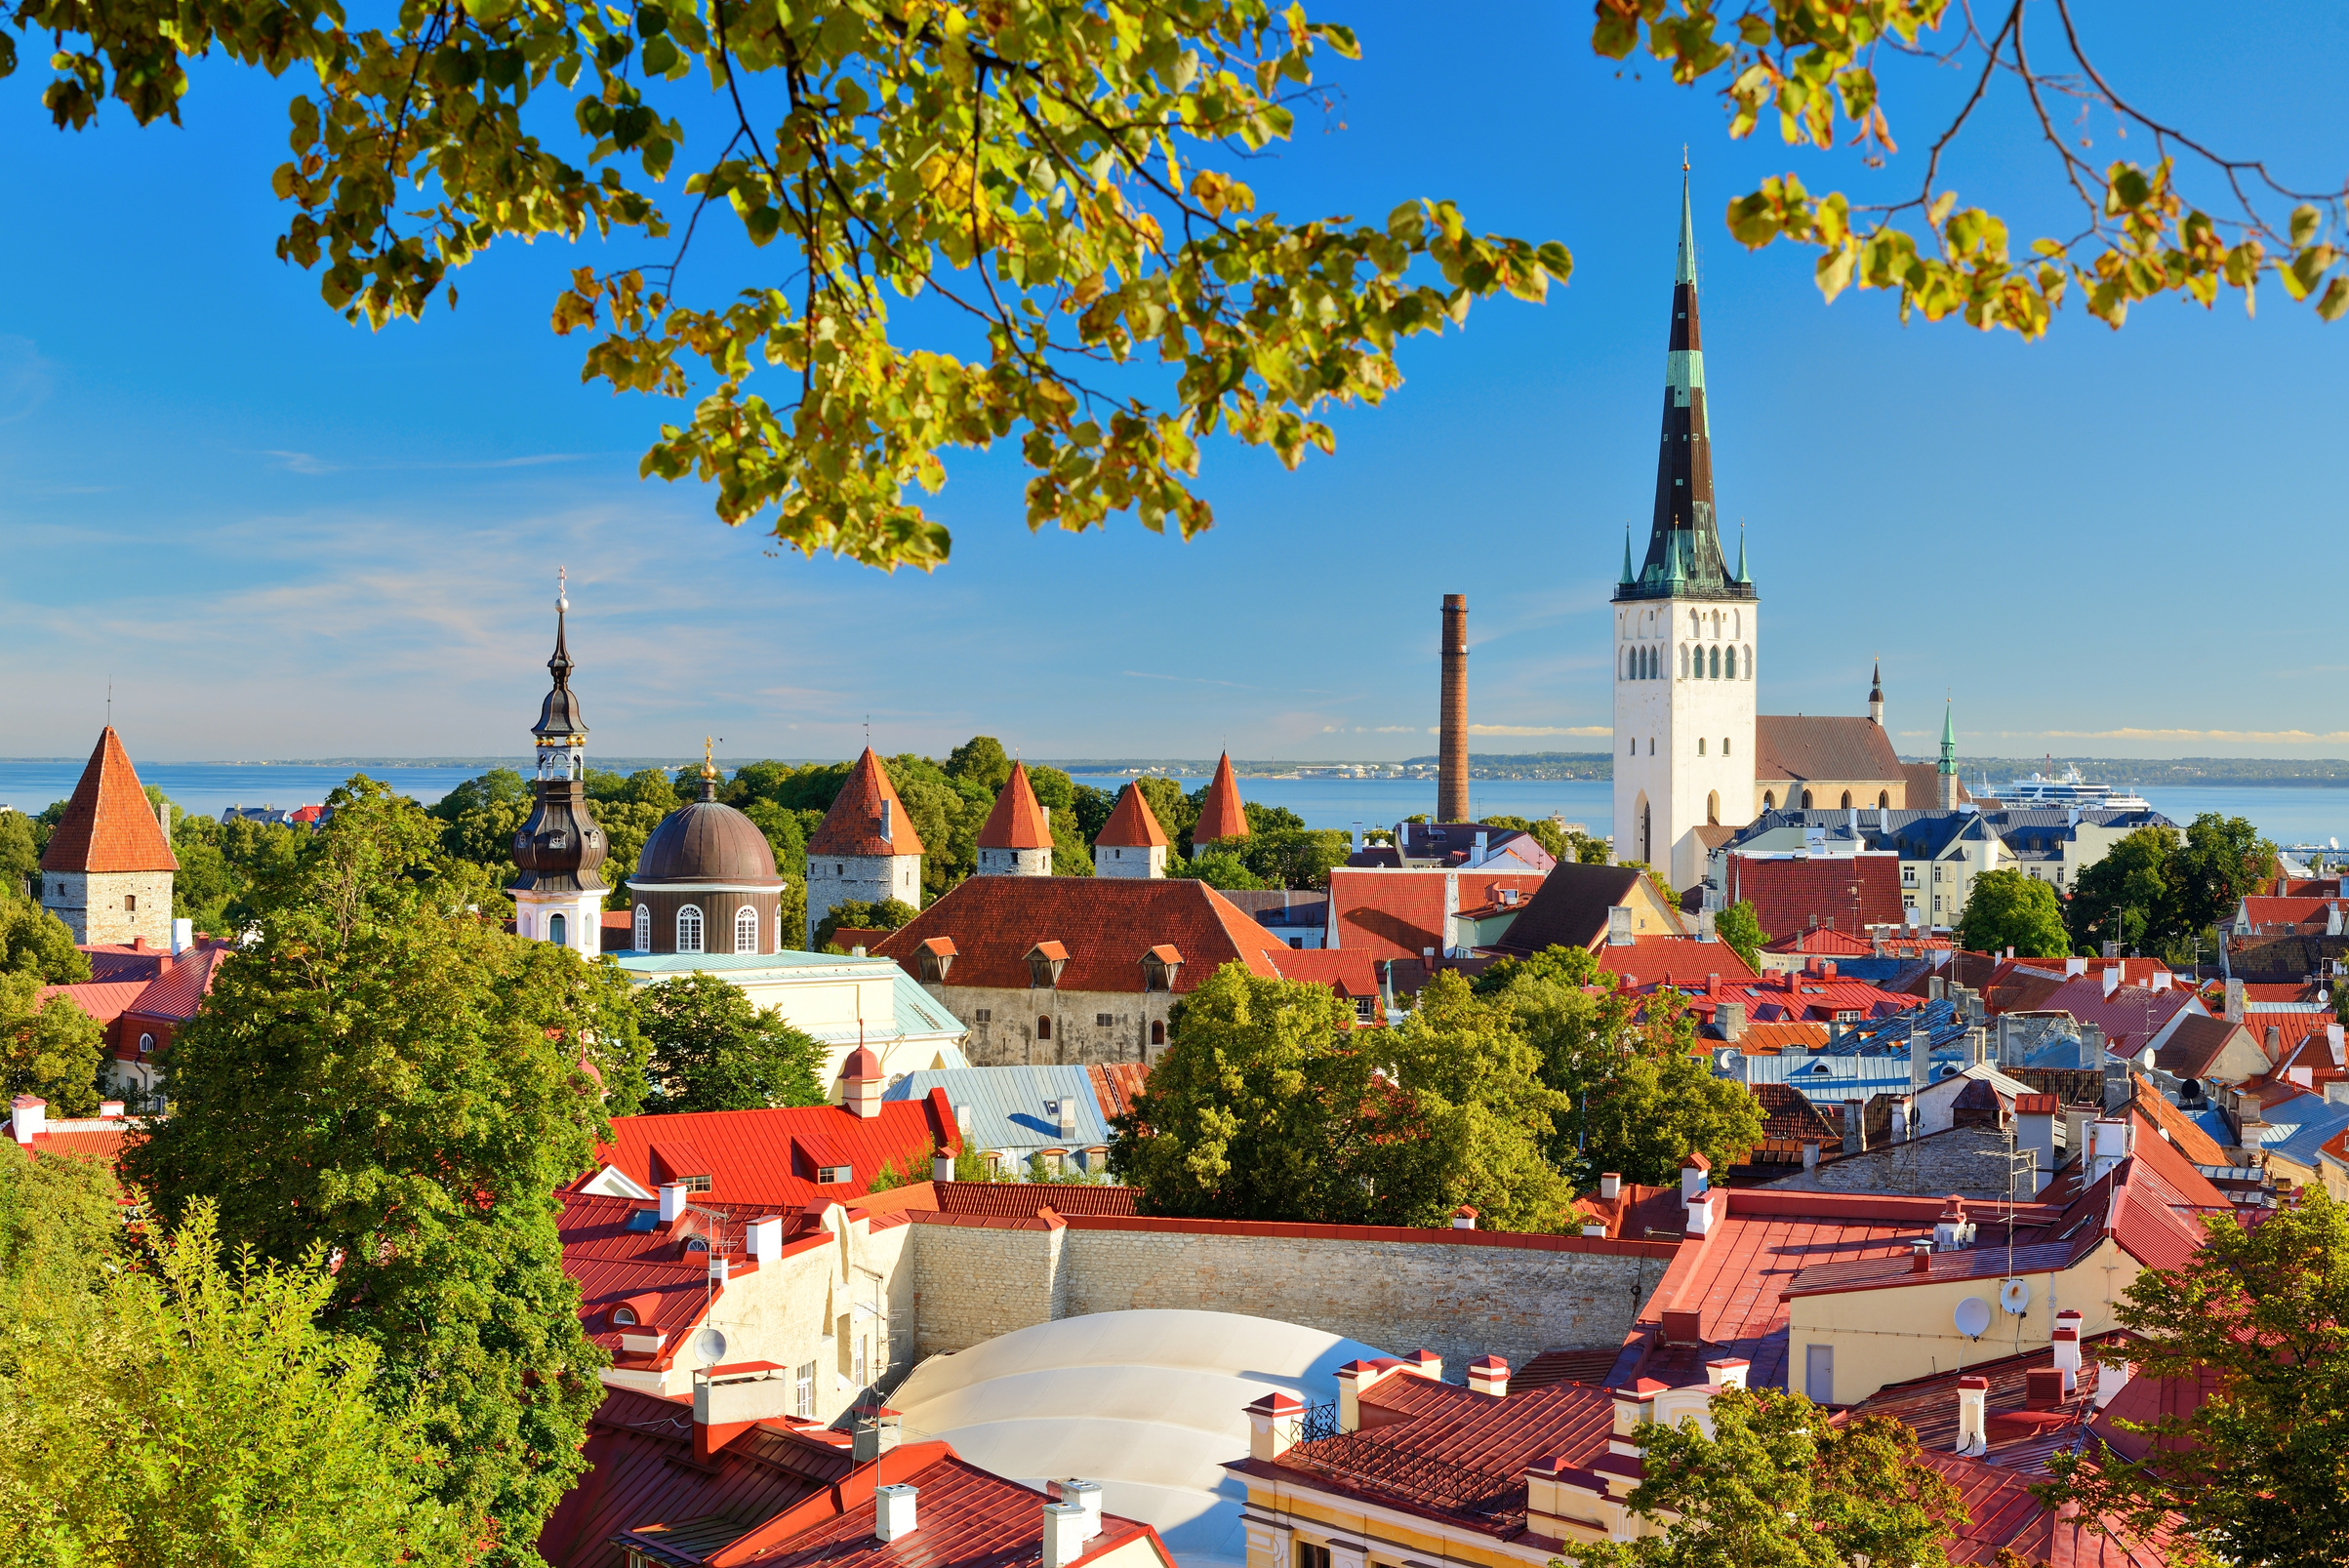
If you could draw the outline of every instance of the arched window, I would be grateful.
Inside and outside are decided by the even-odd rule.
[[[1050,1040],[1052,1036],[1052,1021],[1049,1015],[1040,1015],[1037,1020],[1036,1032],[1036,1037],[1039,1041]]]
[[[1726,650],[1725,656],[1724,678],[1733,680],[1737,678],[1737,652],[1733,645]]]
[[[738,907],[734,923],[734,951],[739,954],[753,954],[757,952],[759,942],[759,921],[756,909],[752,905],[746,905]]]
[[[1843,792],[1841,804],[1842,808],[1847,810],[1853,806],[1852,794],[1847,790]]]
[[[651,912],[648,905],[640,904],[634,909],[632,936],[632,946],[639,951],[649,951],[651,947]]]
[[[775,918],[775,948],[779,951],[784,950],[785,946],[783,916],[779,908]]]
[[[1755,655],[1751,645],[1746,645],[1745,649],[1744,671],[1744,678],[1750,681],[1755,677]]]
[[[1771,811],[1777,809],[1773,791],[1765,791],[1763,798],[1763,811]]]
[[[1805,788],[1801,795],[1801,807],[1805,810],[1812,809],[1812,792]]]
[[[548,915],[547,931],[547,941],[553,945],[567,945],[567,919],[563,913],[558,912]]]
[[[1680,679],[1688,679],[1689,671],[1688,647],[1683,644],[1680,646],[1678,663]]]
[[[142,1032],[139,1038],[139,1050],[142,1055],[151,1053],[154,1048],[154,1037],[152,1033]]]
[[[1628,754],[1637,755],[1638,748],[1636,737],[1629,743],[1628,749]]]
[[[1880,791],[1879,804],[1880,811],[1888,809],[1889,802],[1888,797],[1888,791]]]
[[[1720,825],[1720,798],[1718,792],[1713,792],[1708,795],[1707,810],[1707,820],[1708,825]]]
[[[1709,658],[1709,678],[1718,679],[1722,678],[1721,662],[1721,650],[1717,647],[1710,651]]]
[[[1703,633],[1703,620],[1701,612],[1691,610],[1690,615],[1690,637],[1701,637]]]
[[[1704,737],[1700,737],[1698,741],[1698,754],[1702,756],[1706,754],[1706,748],[1707,743]]]
[[[704,925],[702,911],[695,905],[687,905],[679,908],[675,921],[676,936],[675,950],[680,953],[701,953],[704,949]]]
[[[1722,743],[1721,755],[1725,757],[1731,754],[1731,738],[1725,736]]]
[[[638,1326],[639,1319],[635,1311],[629,1307],[624,1305],[614,1307],[611,1313],[611,1321],[614,1326]]]
[[[1154,1046],[1159,1046],[1165,1044],[1165,1025],[1163,1021],[1152,1021],[1150,1035],[1150,1043]]]
[[[1652,646],[1645,650],[1646,678],[1653,679],[1658,677],[1659,669],[1660,650]]]
[[[1648,752],[1651,756],[1655,754],[1655,742],[1653,737],[1649,738]]]

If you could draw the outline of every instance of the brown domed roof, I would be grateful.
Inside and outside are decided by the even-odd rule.
[[[664,819],[647,840],[638,861],[633,881],[641,883],[695,882],[734,886],[778,887],[784,882],[776,870],[772,849],[762,831],[743,813],[714,799],[714,778],[704,778],[703,798],[678,809]]]

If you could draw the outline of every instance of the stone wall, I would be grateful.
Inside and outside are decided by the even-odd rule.
[[[154,945],[168,947],[171,934],[173,872],[162,870],[121,872],[46,871],[38,873],[42,904],[65,924],[77,945],[128,944],[140,936]]]
[[[808,857],[805,939],[812,950],[816,928],[830,910],[845,902],[879,903],[893,898],[918,909],[921,905],[920,856],[847,857],[812,855]]]
[[[911,1271],[916,1358],[964,1348],[1009,1332],[1067,1315],[1068,1288],[1062,1264],[1068,1232],[1033,1220],[971,1225],[931,1219],[912,1227]]]
[[[951,984],[927,988],[971,1031],[963,1050],[972,1065],[1059,1065],[1154,1061],[1165,1045],[1152,1043],[1152,1025],[1165,1025],[1176,997],[1172,993],[1140,991],[1140,968],[1137,964],[1135,991],[1099,992],[1043,988],[960,986]],[[1038,1020],[1052,1019],[1052,1038],[1037,1039]]]

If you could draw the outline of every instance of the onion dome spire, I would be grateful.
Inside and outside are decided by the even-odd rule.
[[[575,665],[567,651],[566,633],[567,596],[567,571],[558,567],[557,634],[554,652],[547,663],[552,684],[532,733],[537,739],[542,777],[547,777],[548,755],[582,748],[587,731],[576,695],[570,690],[569,680]]]

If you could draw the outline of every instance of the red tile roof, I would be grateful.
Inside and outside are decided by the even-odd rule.
[[[1047,1208],[1060,1215],[1098,1216],[1131,1216],[1138,1213],[1138,1191],[1127,1186],[1082,1184],[986,1183],[954,1182],[933,1185],[937,1214],[1009,1218],[1032,1218]]]
[[[1865,717],[1766,715],[1756,718],[1755,776],[1761,780],[1815,781],[1834,784],[1905,782],[1907,776],[1883,728]],[[1831,809],[1838,803],[1821,799],[1814,803],[1820,809]],[[1855,806],[1875,807],[1876,800],[1853,800]]]
[[[1601,968],[1621,977],[1629,987],[1642,989],[1666,983],[1689,990],[1703,990],[1714,976],[1725,985],[1752,983],[1758,978],[1733,947],[1719,942],[1704,943],[1689,937],[1640,936],[1627,945],[1603,942],[1592,950]]]
[[[1016,761],[1011,775],[996,799],[976,842],[980,848],[1006,849],[1050,849],[1053,843],[1047,821],[1022,764]]]
[[[1377,963],[1369,953],[1354,949],[1293,948],[1274,951],[1272,961],[1284,979],[1316,982],[1327,985],[1346,998],[1378,997],[1381,991]]]
[[[1149,1068],[1144,1063],[1092,1064],[1087,1069],[1105,1121],[1130,1112],[1135,1099],[1145,1089]]]
[[[175,958],[166,950],[89,947],[94,974],[110,977],[77,985],[45,986],[40,997],[65,996],[88,1016],[107,1025],[108,1042],[118,1060],[137,1061],[143,1055],[137,1049],[138,1025],[148,1023],[167,1038],[174,1027],[192,1020],[214,982],[220,964],[235,950],[228,943],[200,944]]]
[[[2139,1051],[2180,1012],[2203,1009],[2194,992],[2177,986],[2160,992],[2137,985],[2121,984],[2109,996],[2103,991],[2101,975],[2088,974],[2068,981],[2037,1004],[2040,1010],[2062,1010],[2082,1024],[2094,1023],[2104,1030],[2108,1050],[2118,1054],[2132,1054]]]
[[[1358,952],[1378,960],[1421,959],[1425,948],[1445,952],[1445,879],[1456,879],[1460,906],[1473,907],[1497,901],[1495,888],[1514,889],[1529,909],[1545,879],[1538,873],[1517,871],[1354,868],[1341,866],[1330,871],[1331,945],[1341,950]]]
[[[1766,1023],[1749,1023],[1736,1043],[1740,1050],[1748,1054],[1775,1054],[1790,1050],[1804,1050],[1825,1046],[1831,1031],[1827,1023],[1804,1021],[1778,1021]]]
[[[1247,836],[1248,828],[1235,774],[1227,751],[1221,755],[1203,799],[1199,816],[1193,832],[1195,844],[1204,844],[1223,839]]]
[[[54,830],[39,864],[44,871],[97,871],[178,870],[177,862],[115,731],[105,726],[63,815]]]
[[[1731,855],[1727,861],[1725,898],[1731,903],[1752,903],[1762,930],[1774,938],[1831,924],[1840,932],[1863,932],[1868,925],[1898,924],[1904,917],[1896,854],[1868,854],[1848,858],[1764,859]]]
[[[1723,972],[1717,986],[1708,981],[1713,970],[1691,973],[1691,961],[1682,954],[1671,962],[1666,973],[1638,988],[1649,994],[1666,984],[1685,993],[1691,1011],[1710,1024],[1721,1002],[1743,1003],[1749,1023],[1832,1022],[1841,1014],[1854,1014],[1863,1019],[1885,1017],[1922,1006],[1920,997],[1883,989],[1864,981],[1801,972],[1735,977]],[[1688,944],[1734,959],[1734,951],[1721,945]],[[1627,951],[1603,946],[1596,950],[1601,954]]]
[[[2186,1161],[2195,1166],[2214,1166],[2231,1164],[2226,1151],[2193,1119],[2170,1104],[2140,1075],[2134,1075],[2136,1084],[2133,1106]]]
[[[2298,934],[2325,931],[2334,899],[2325,897],[2270,897],[2250,896],[2242,901],[2239,913],[2249,922],[2253,933],[2259,935]]]
[[[2028,1372],[2053,1366],[2053,1347],[2045,1344],[2032,1350],[1977,1362],[1885,1386],[1835,1419],[1839,1421],[1873,1415],[1889,1415],[1914,1428],[1924,1448],[1940,1451],[1954,1451],[1958,1432],[1957,1387],[1960,1377],[1977,1377],[1987,1381],[1986,1411],[1993,1418],[1988,1434],[1992,1456],[2028,1435],[2012,1424],[2002,1424],[1994,1418],[2028,1408]],[[2111,1333],[2084,1342],[2074,1393],[2062,1410],[2077,1423],[2090,1415],[2100,1374],[2096,1347],[2128,1337]]]
[[[1032,984],[1027,954],[1040,943],[1059,942],[1070,954],[1058,984],[1065,990],[1140,992],[1144,985],[1143,956],[1155,946],[1172,945],[1183,958],[1172,988],[1186,993],[1226,962],[1241,962],[1259,976],[1277,976],[1276,961],[1291,954],[1279,938],[1199,881],[1184,878],[1152,879],[982,876],[962,881],[871,951],[914,969],[917,945],[932,937],[945,937],[956,945],[952,982],[957,986],[1028,989]]]
[[[110,1164],[116,1163],[129,1139],[138,1136],[135,1127],[120,1117],[45,1121],[45,1130],[20,1146],[28,1155],[62,1154],[88,1158]],[[0,1123],[0,1136],[13,1139],[13,1119]]]
[[[1832,957],[1872,956],[1875,950],[1874,941],[1851,935],[1848,931],[1822,927],[1797,927],[1765,944],[1762,950],[1778,953],[1821,954]]]
[[[713,1181],[706,1200],[740,1213],[746,1206],[784,1213],[864,1192],[885,1163],[922,1172],[935,1145],[958,1152],[960,1145],[952,1110],[941,1089],[920,1100],[883,1102],[876,1116],[866,1118],[840,1106],[715,1111],[614,1118],[613,1141],[596,1148],[597,1169],[585,1173],[565,1189],[574,1191],[608,1164],[649,1192],[666,1180],[653,1166],[656,1144],[692,1150],[688,1163],[703,1164]],[[794,1163],[793,1147],[814,1138],[838,1150],[852,1171],[848,1183],[817,1184],[813,1166]]]
[[[1128,783],[1109,817],[1094,843],[1113,847],[1165,847],[1169,842],[1137,783]]]
[[[924,855],[925,848],[880,759],[869,744],[857,759],[838,795],[805,848],[809,854],[865,857]],[[889,806],[890,837],[881,836],[881,807],[885,801]]]

